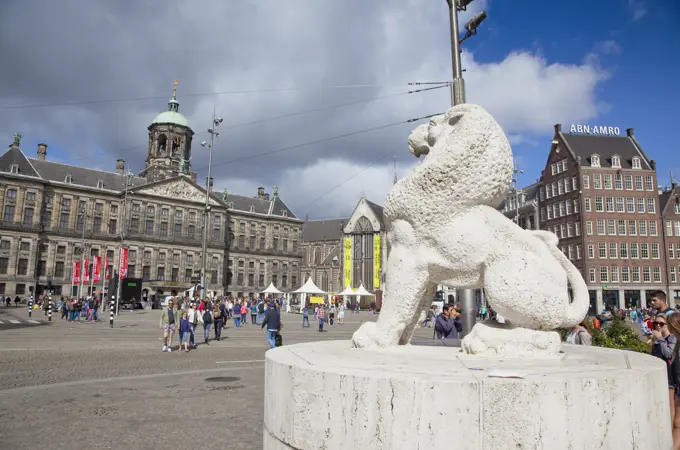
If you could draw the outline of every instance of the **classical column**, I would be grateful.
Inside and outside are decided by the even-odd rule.
[[[619,289],[618,292],[618,305],[619,309],[625,309],[625,290],[623,289]]]
[[[600,314],[603,311],[604,307],[603,296],[603,292],[601,287],[596,288],[596,314]]]
[[[647,308],[646,293],[647,292],[643,289],[641,289],[640,292],[640,305],[641,309],[643,309]]]

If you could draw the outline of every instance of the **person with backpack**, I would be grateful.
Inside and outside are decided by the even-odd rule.
[[[279,309],[273,303],[266,312],[261,328],[263,330],[267,327],[267,340],[269,344],[271,349],[276,347],[277,336],[282,327]]]
[[[257,324],[261,324],[263,322],[265,313],[265,306],[263,301],[260,297],[258,300],[257,307]]]
[[[223,324],[223,316],[222,305],[215,305],[213,310],[214,328],[215,336],[215,340],[220,341]]]
[[[211,324],[213,323],[213,316],[211,310],[206,308],[202,315],[202,320],[204,331],[204,341],[206,345],[209,345],[209,336]]]

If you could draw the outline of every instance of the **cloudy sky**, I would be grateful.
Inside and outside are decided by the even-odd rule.
[[[10,143],[14,132],[23,132],[22,149],[32,157],[39,142],[48,143],[48,159],[113,170],[116,158],[124,158],[134,172],[142,171],[146,155],[147,127],[158,113],[166,110],[174,79],[179,79],[178,100],[196,135],[195,143],[205,138],[213,107],[225,120],[214,153],[214,175],[218,188],[245,195],[255,195],[257,186],[278,186],[282,197],[300,217],[320,218],[348,216],[361,195],[381,204],[392,182],[394,157],[401,177],[416,163],[405,145],[409,131],[418,124],[405,121],[445,111],[451,99],[447,88],[408,95],[409,82],[447,81],[451,76],[447,8],[444,0],[289,0],[276,2],[264,0],[0,0],[0,141]],[[508,134],[524,174],[520,184],[529,184],[537,179],[546,159],[553,125],[577,123],[633,127],[644,148],[659,162],[661,181],[670,169],[680,170],[671,124],[677,122],[679,65],[680,32],[674,29],[680,16],[677,2],[646,0],[573,1],[556,9],[554,2],[475,0],[461,19],[463,23],[483,8],[490,14],[477,35],[465,42],[463,55],[468,101],[483,105],[495,115]],[[201,180],[206,176],[207,154],[195,144],[192,163]]]

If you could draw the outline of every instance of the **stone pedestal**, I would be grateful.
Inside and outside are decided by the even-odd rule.
[[[671,430],[665,365],[661,360],[643,354],[590,347],[564,346],[564,353],[557,357],[529,360],[504,360],[460,354],[458,348],[442,347],[403,346],[386,349],[351,349],[349,341],[330,341],[285,346],[266,352],[264,450],[314,449],[429,450],[452,448],[459,450],[542,449],[671,449]]]

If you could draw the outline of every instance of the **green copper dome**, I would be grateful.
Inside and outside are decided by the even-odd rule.
[[[156,116],[152,123],[153,124],[173,124],[183,126],[189,128],[189,123],[185,116],[178,112],[179,108],[179,103],[174,94],[168,103],[168,111],[163,112]]]

